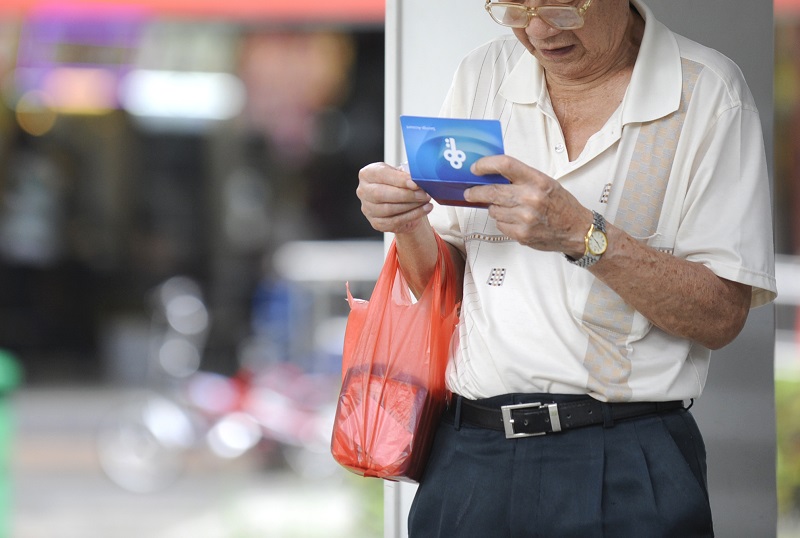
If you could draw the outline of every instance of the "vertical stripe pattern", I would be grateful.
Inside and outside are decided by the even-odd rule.
[[[629,168],[619,206],[613,224],[633,236],[642,238],[650,236],[656,232],[679,138],[693,90],[702,68],[701,64],[684,59],[682,63],[683,85],[680,107],[671,115],[642,126]],[[583,321],[590,337],[584,363],[589,373],[589,390],[606,394],[611,401],[626,401],[631,399],[631,390],[628,384],[631,372],[631,364],[628,358],[628,339],[636,312],[612,290],[599,280],[594,280],[584,310]]]

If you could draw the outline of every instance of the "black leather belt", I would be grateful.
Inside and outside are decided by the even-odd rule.
[[[470,425],[505,432],[508,439],[540,435],[594,425],[612,426],[615,421],[683,409],[684,405],[682,401],[615,403],[605,403],[589,397],[582,399],[557,403],[526,403],[487,407],[457,395],[453,395],[453,400],[447,409],[447,415],[457,423],[465,423]]]

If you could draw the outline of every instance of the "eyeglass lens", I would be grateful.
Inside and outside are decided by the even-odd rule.
[[[559,29],[571,29],[580,27],[583,22],[582,17],[574,7],[568,6],[540,6],[537,10],[537,14],[543,21],[552,26]],[[491,14],[496,21],[501,24],[512,27],[523,28],[527,26],[529,21],[527,10],[525,6],[494,4],[490,4]]]
[[[582,26],[583,21],[582,17],[574,7],[549,6],[540,6],[537,11],[538,16],[547,23],[556,28],[563,29],[569,29]]]

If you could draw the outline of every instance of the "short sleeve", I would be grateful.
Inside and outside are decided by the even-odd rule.
[[[777,295],[774,264],[773,228],[769,179],[759,116],[754,107],[736,106],[723,111],[707,132],[702,150],[697,156],[676,240],[675,255],[706,265],[719,277],[753,286],[751,308],[770,303]]]

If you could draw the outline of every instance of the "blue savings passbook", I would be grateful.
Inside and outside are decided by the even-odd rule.
[[[499,175],[478,176],[471,173],[470,168],[473,163],[484,156],[504,154],[501,126],[499,120],[461,119],[408,116],[400,117],[410,173],[413,180],[435,200],[444,205],[483,207],[464,201],[463,190],[478,185],[497,183],[508,183],[507,179]]]

